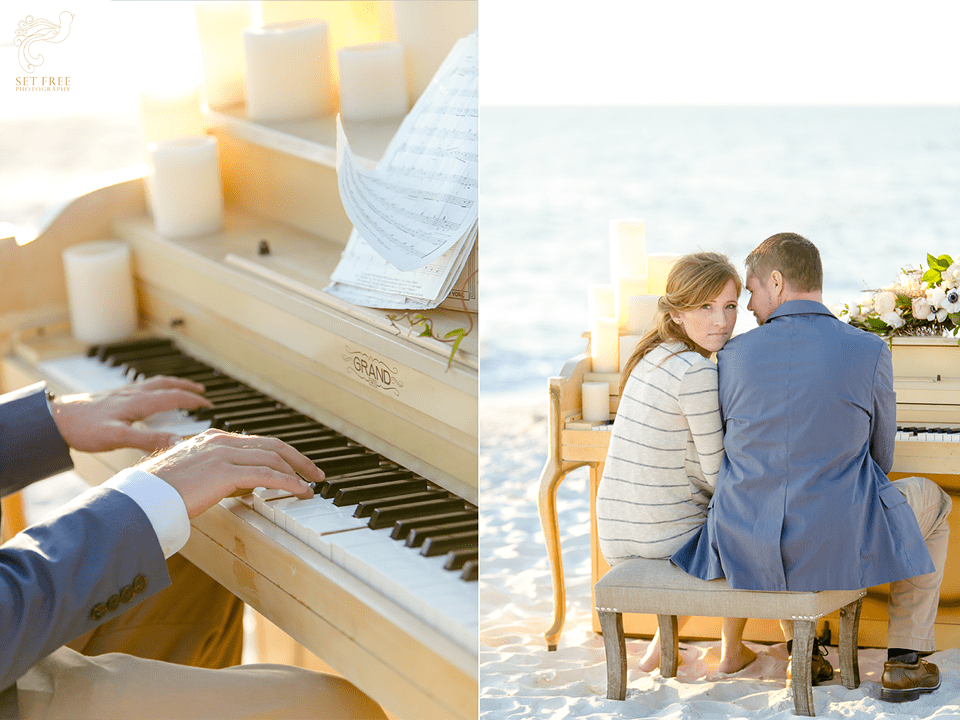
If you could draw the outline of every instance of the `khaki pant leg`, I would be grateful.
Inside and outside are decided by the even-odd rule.
[[[243,602],[195,566],[177,554],[167,561],[172,585],[69,644],[71,648],[86,655],[94,656],[113,652],[204,668],[222,668],[241,664],[243,637]]]
[[[224,669],[196,668],[115,654],[88,657],[63,647],[35,666],[16,683],[21,720],[154,720],[218,720],[227,719],[294,720],[303,718],[339,720],[386,719],[385,715],[378,705],[342,678],[299,668],[276,665],[250,665]]]
[[[949,536],[949,525],[948,518],[952,504],[950,497],[931,480],[920,477],[898,479],[893,483],[905,497],[915,514],[935,568],[934,572],[890,584],[888,639],[888,647],[897,647],[926,652],[935,650],[934,628],[939,602],[939,593],[944,574]]]

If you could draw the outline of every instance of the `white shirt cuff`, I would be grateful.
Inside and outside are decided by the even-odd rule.
[[[136,468],[129,468],[120,472],[103,485],[120,491],[127,495],[141,507],[147,516],[158,538],[166,559],[177,553],[186,543],[190,534],[190,520],[184,503],[179,493],[170,485],[156,476]]]

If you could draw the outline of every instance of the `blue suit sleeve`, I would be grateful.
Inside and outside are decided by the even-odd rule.
[[[893,388],[892,354],[884,342],[880,349],[874,378],[873,395],[873,413],[871,427],[870,454],[885,474],[890,472],[894,458],[896,427],[896,394]]]
[[[149,520],[137,503],[118,490],[100,487],[93,488],[42,521],[21,532],[0,548],[0,690],[11,685],[35,663],[61,646],[168,586],[170,581],[164,556]]]
[[[15,492],[36,481],[73,468],[68,447],[58,430],[49,409],[43,384],[38,384],[0,396],[0,496]]]

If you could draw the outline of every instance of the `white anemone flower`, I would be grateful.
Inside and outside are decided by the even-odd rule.
[[[945,321],[948,315],[948,311],[942,308],[937,311],[936,316],[937,321],[941,323]]]
[[[894,312],[896,307],[897,299],[896,295],[892,292],[885,290],[878,293],[874,300],[874,308],[877,314],[881,316]]]
[[[940,304],[943,309],[950,313],[960,312],[960,291],[956,288],[952,288],[946,292],[944,301]]]
[[[897,311],[891,311],[879,315],[879,319],[890,327],[894,329],[898,328],[904,325],[903,319]]]
[[[920,320],[925,320],[929,319],[934,310],[929,301],[924,297],[919,297],[912,300],[912,313],[914,317]]]
[[[937,286],[938,287],[929,288],[926,292],[927,299],[934,308],[940,308],[947,292],[941,287]]]
[[[942,272],[941,276],[944,282],[945,282],[951,287],[958,287],[960,284],[960,264],[954,262],[948,269]]]

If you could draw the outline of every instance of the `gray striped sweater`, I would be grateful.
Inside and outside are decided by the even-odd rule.
[[[723,455],[722,430],[718,399],[717,365],[676,342],[657,346],[637,364],[626,383],[613,426],[606,462],[598,489],[596,509],[599,544],[604,557],[612,565],[634,557],[669,558],[703,525]]]

